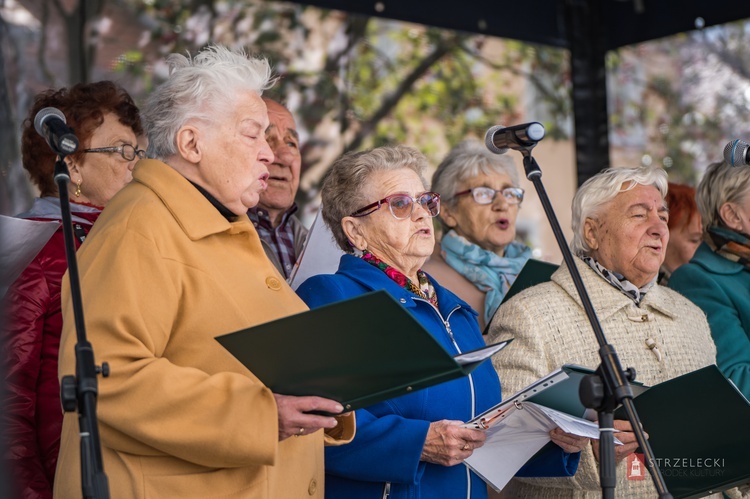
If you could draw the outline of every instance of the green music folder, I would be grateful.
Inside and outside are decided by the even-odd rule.
[[[515,295],[527,288],[550,280],[553,273],[558,269],[559,265],[553,264],[539,260],[529,259],[521,270],[506,294],[501,301],[501,305]],[[486,325],[482,334],[486,336],[489,332],[489,328],[492,321],[490,320]]]
[[[650,444],[669,491],[677,499],[699,497],[724,490],[750,482],[750,404],[732,382],[725,377],[714,364],[650,387],[634,398],[634,404],[645,430],[649,435]],[[615,418],[626,419],[622,408],[615,413]]]
[[[339,401],[348,412],[469,374],[482,362],[506,346],[510,340],[454,356],[445,350],[438,342],[408,311],[384,290],[370,293],[218,337],[218,341],[275,393],[298,396],[315,395]],[[437,334],[449,334],[446,330]]]
[[[516,279],[504,297],[501,303],[502,304],[521,291],[527,288],[550,280],[552,275],[559,267],[558,265],[534,259],[529,259],[519,273]]]
[[[645,431],[649,434],[649,442],[668,489],[675,499],[700,497],[750,482],[750,405],[741,393],[721,372],[715,364],[649,387],[636,381],[630,383],[635,407]],[[529,401],[580,417],[584,415],[585,409],[578,396],[578,388],[583,377],[594,372],[590,369],[574,365],[565,365],[561,368],[569,377],[530,397]],[[616,419],[627,419],[624,409],[620,407],[615,413]],[[642,479],[651,480],[650,474],[644,469]]]

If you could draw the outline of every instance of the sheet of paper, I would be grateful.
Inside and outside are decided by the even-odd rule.
[[[454,358],[459,365],[463,365],[470,364],[481,361],[490,357],[507,346],[512,340],[511,340],[501,342],[479,349],[454,356]]]
[[[339,261],[344,252],[338,246],[331,232],[323,220],[321,206],[308,234],[302,253],[298,258],[289,279],[290,286],[296,290],[307,278],[321,274],[334,274],[338,268]]]
[[[4,296],[8,289],[44,246],[60,225],[58,221],[43,222],[22,219],[0,215],[0,297]]]
[[[550,441],[549,432],[555,425],[549,421],[524,409],[519,406],[510,405],[505,416],[487,430],[487,439],[482,447],[475,449],[473,454],[464,462],[495,490],[500,491],[526,462],[540,449]]]

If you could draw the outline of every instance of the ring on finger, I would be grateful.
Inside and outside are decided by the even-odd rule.
[[[469,444],[467,443],[463,446],[462,450],[469,450],[470,448]]]
[[[302,435],[304,433],[305,429],[302,427],[300,427],[298,433],[300,435]]]

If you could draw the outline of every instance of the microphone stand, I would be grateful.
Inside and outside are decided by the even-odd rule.
[[[62,153],[56,150],[59,154],[55,164],[54,179],[58,186],[66,255],[77,338],[75,349],[76,363],[76,376],[66,375],[61,379],[61,401],[65,412],[74,412],[78,409],[80,439],[81,481],[83,499],[109,499],[109,490],[107,477],[104,472],[96,413],[97,373],[107,377],[109,373],[108,363],[103,363],[101,368],[95,364],[92,345],[87,341],[86,337],[74,240],[70,204],[67,186],[70,181],[70,175]]]
[[[584,377],[581,383],[579,395],[584,406],[597,410],[600,433],[599,449],[600,481],[603,499],[615,498],[616,470],[614,435],[614,411],[618,404],[623,405],[640,447],[644,454],[645,462],[660,498],[671,499],[662,475],[656,463],[649,443],[645,436],[637,413],[633,403],[633,394],[629,382],[635,380],[635,371],[632,367],[623,372],[616,350],[607,341],[561,228],[541,180],[542,173],[531,153],[537,142],[527,141],[520,145],[526,176],[534,185],[581,300],[598,342],[601,362],[594,374]]]

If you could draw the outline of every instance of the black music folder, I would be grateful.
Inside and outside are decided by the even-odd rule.
[[[300,396],[315,395],[339,401],[348,412],[469,374],[482,362],[506,346],[512,339],[454,356],[447,352],[411,314],[384,290],[370,293],[218,337],[218,341],[275,393]]]

